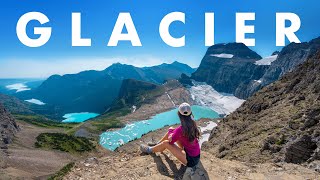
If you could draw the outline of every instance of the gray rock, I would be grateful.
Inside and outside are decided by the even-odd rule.
[[[275,61],[271,63],[270,67],[267,68],[264,74],[261,79],[261,83],[257,83],[251,80],[250,82],[239,87],[235,92],[235,96],[246,99],[260,89],[272,83],[282,77],[285,73],[293,71],[297,66],[304,62],[320,48],[320,37],[315,39],[314,39],[309,42],[301,43],[292,43],[282,49],[280,53],[278,53],[278,57]]]
[[[0,104],[0,148],[3,149],[7,149],[7,145],[11,143],[13,141],[14,135],[19,129],[18,125],[16,124],[15,120],[8,111],[4,108],[2,104]]]

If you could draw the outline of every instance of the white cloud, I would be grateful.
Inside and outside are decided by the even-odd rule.
[[[106,58],[92,57],[80,58],[54,59],[47,59],[43,60],[35,59],[9,59],[0,61],[0,78],[45,78],[51,76],[49,75],[57,74],[61,75],[66,74],[71,74],[80,72],[86,70],[103,70],[109,66],[114,63],[120,62],[120,63],[133,65],[139,67],[156,65],[164,63],[171,63],[173,61],[165,61],[162,59],[150,56],[134,56],[132,57],[122,57]]]

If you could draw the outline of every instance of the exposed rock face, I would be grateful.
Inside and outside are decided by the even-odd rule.
[[[230,43],[228,44],[218,44],[213,46],[208,49],[197,71],[192,74],[191,78],[197,81],[201,82],[205,82],[210,85],[219,92],[223,92],[233,94],[238,90],[236,89],[245,85],[251,81],[260,79],[264,74],[268,66],[255,65],[254,63],[262,58],[258,54],[248,48],[248,47],[241,43]]]
[[[6,149],[8,144],[12,142],[14,135],[19,129],[18,125],[16,124],[15,120],[10,114],[3,106],[4,105],[0,104],[0,149]]]
[[[272,65],[258,65],[254,64],[256,61],[262,59],[258,54],[251,50],[243,44],[239,43],[220,44],[209,47],[197,71],[192,74],[191,79],[202,82],[205,82],[210,85],[219,92],[230,93],[241,99],[246,99],[262,88],[277,80],[286,73],[291,71],[300,64],[304,62],[320,48],[320,37],[309,42],[301,43],[292,43],[282,49],[281,52],[276,51],[271,55],[278,55],[277,59],[270,64]],[[188,80],[185,76],[182,80]]]
[[[320,142],[319,144],[320,133],[320,51],[317,54],[299,66],[293,71],[285,75],[278,81],[262,89],[251,97],[236,111],[222,120],[218,127],[213,130],[209,141],[204,148],[214,153],[217,157],[252,162],[283,161],[293,163],[312,163],[319,162]],[[312,167],[320,167],[319,163],[318,165]]]
[[[246,84],[242,84],[242,86],[237,89],[235,93],[236,96],[245,99],[249,97],[254,93],[263,87],[277,80],[286,73],[291,71],[300,64],[306,61],[310,56],[315,54],[320,47],[320,37],[309,42],[299,43],[292,43],[282,49],[281,53],[276,52],[272,54],[278,54],[278,58],[273,62],[271,64],[268,68],[265,73],[259,81],[259,82],[255,81],[251,81]]]

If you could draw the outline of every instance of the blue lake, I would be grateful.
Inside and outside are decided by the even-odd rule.
[[[105,148],[110,150],[114,150],[118,147],[132,140],[139,138],[143,135],[147,133],[161,128],[168,125],[172,125],[180,123],[177,113],[177,109],[172,110],[158,114],[150,119],[148,120],[138,121],[127,125],[123,128],[115,131],[110,131],[100,134],[100,144]],[[192,106],[192,110],[194,115],[195,120],[198,120],[202,118],[217,118],[220,116],[216,112],[209,108],[200,106]]]
[[[66,114],[62,117],[66,119],[61,122],[68,123],[78,123],[83,122],[89,119],[99,116],[99,114],[86,112],[81,112],[83,113],[72,113]]]

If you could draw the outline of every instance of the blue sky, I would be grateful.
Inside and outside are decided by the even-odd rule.
[[[300,17],[302,24],[297,35],[301,41],[307,41],[320,36],[320,24],[319,1],[315,0],[239,0],[132,0],[44,0],[40,1],[30,0],[2,0],[0,8],[0,44],[0,78],[17,77],[46,77],[52,74],[74,73],[86,69],[102,69],[115,62],[127,63],[139,66],[145,66],[178,60],[194,67],[198,66],[207,48],[204,44],[204,12],[215,12],[215,43],[235,42],[235,12],[256,12],[256,20],[252,23],[255,27],[256,47],[250,47],[264,57],[269,55],[274,51],[282,48],[275,46],[275,18],[276,12],[294,12]],[[18,39],[15,30],[18,19],[24,14],[33,11],[43,12],[51,21],[45,25],[52,27],[52,35],[48,43],[42,47],[36,48],[25,47]],[[132,47],[130,42],[122,42],[116,47],[106,47],[117,18],[120,12],[130,12],[143,46],[139,47]],[[161,40],[158,29],[161,19],[167,14],[175,11],[185,12],[186,16],[186,24],[174,23],[170,28],[172,35],[178,37],[186,34],[186,47],[174,48],[167,45]],[[92,47],[71,47],[71,12],[82,12],[82,36],[92,38]],[[32,37],[32,28],[38,25],[35,21],[27,26],[27,33]]]

